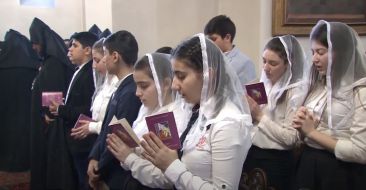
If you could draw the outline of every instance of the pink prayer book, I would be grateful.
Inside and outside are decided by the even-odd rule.
[[[59,104],[62,104],[63,102],[63,93],[61,92],[42,92],[42,106],[46,107],[50,107],[48,106],[52,105],[52,101],[54,101]]]
[[[93,122],[95,121],[91,118],[83,114],[80,114],[77,121],[76,122],[74,126],[74,128],[78,128],[82,126],[83,124],[79,122],[82,120],[91,121],[89,122]]]
[[[260,83],[248,84],[250,85],[245,85],[246,90],[248,95],[256,101],[259,105],[263,104],[267,104],[268,100],[267,99],[266,91],[265,90],[264,83],[262,82],[258,82]]]
[[[149,116],[145,118],[149,131],[150,131],[156,134],[162,141],[165,145],[172,149],[179,149],[181,146],[179,137],[175,120],[173,112],[167,112],[165,113]]]

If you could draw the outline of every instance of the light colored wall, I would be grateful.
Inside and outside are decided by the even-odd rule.
[[[187,0],[183,1],[179,0],[136,0],[132,1],[128,0],[113,0],[112,6],[113,31],[123,30],[127,30],[133,33],[139,42],[140,55],[153,51],[162,46],[175,46],[184,39],[191,36],[196,33],[203,31],[204,24],[213,16],[217,14],[218,11],[217,0]]]
[[[18,31],[27,36],[29,36],[29,27],[34,17],[38,17],[46,23],[62,37],[67,38],[75,31],[79,31],[83,29],[82,11],[83,9],[82,4],[82,0],[56,0],[54,8],[41,8],[29,6],[19,6],[19,0],[0,0],[0,6],[2,10],[0,13],[0,40],[2,40],[4,36],[8,29],[14,29]]]
[[[97,25],[102,31],[107,28],[112,29],[112,13],[111,8],[112,10],[112,0],[81,0],[84,2],[85,10],[84,18],[85,20],[85,24],[84,29],[89,29],[93,24],[97,24]]]

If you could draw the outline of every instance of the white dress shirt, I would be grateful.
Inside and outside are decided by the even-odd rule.
[[[293,148],[295,144],[299,141],[300,137],[298,131],[291,126],[292,121],[296,110],[294,110],[288,101],[293,94],[293,91],[289,88],[282,96],[278,101],[274,111],[269,112],[267,105],[263,105],[261,109],[262,109],[263,115],[260,121],[254,125],[252,132],[252,137],[253,145],[265,149],[289,150]]]
[[[74,73],[72,78],[69,84],[65,100],[65,104],[66,104],[68,99],[69,93],[71,89],[71,87],[73,83],[75,77],[82,68],[83,66],[84,68],[84,64],[85,65],[89,62],[85,62],[87,63],[82,64],[79,66],[78,67],[78,68]]]
[[[354,89],[354,106],[355,111],[353,117],[352,123],[348,123],[349,127],[344,129],[339,129],[335,128],[331,129],[328,126],[328,121],[327,106],[325,106],[326,98],[327,97],[323,95],[327,93],[324,87],[319,85],[310,95],[305,103],[306,107],[310,109],[314,109],[315,112],[317,112],[317,106],[322,105],[325,107],[323,112],[315,115],[320,118],[320,122],[316,129],[320,132],[328,135],[338,140],[335,147],[334,153],[337,158],[343,161],[349,162],[353,162],[357,163],[366,164],[366,96],[366,87],[362,86]],[[305,138],[305,143],[309,146],[318,149],[324,149],[323,147],[311,139]],[[336,108],[337,102],[334,102],[334,108]],[[333,110],[333,112],[337,112],[337,110]]]
[[[90,122],[89,125],[89,131],[92,133],[99,134],[101,130],[102,124],[106,111],[109,101],[113,92],[117,89],[115,85],[118,81],[117,77],[113,75],[107,75],[102,87],[102,88],[95,97],[91,107],[92,115],[92,119],[96,122]]]
[[[229,51],[224,53],[226,56],[229,62],[228,63],[236,72],[242,85],[248,84],[256,79],[256,75],[255,66],[251,59],[240,51],[235,45],[232,50]]]

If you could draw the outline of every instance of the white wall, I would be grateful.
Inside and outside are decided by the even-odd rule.
[[[107,28],[112,29],[112,10],[111,12],[112,6],[112,1],[110,0],[81,0],[84,2],[85,12],[84,16],[85,24],[83,27],[86,30],[90,28],[93,24],[96,24],[102,31]]]
[[[0,6],[2,10],[0,13],[0,40],[2,40],[5,34],[9,29],[13,29],[18,31],[27,36],[29,36],[29,27],[34,17],[38,17],[46,23],[62,37],[67,39],[73,32],[82,30],[83,23],[82,18],[82,0],[56,0],[54,8],[42,8],[30,6],[20,6],[19,0],[0,0]]]
[[[113,0],[112,6],[113,31],[123,30],[127,30],[133,33],[139,43],[140,55],[153,51],[162,46],[175,46],[184,39],[191,36],[196,33],[203,31],[204,24],[213,16],[217,14],[217,0],[187,0],[183,1],[179,0],[136,0],[132,1],[128,0]]]

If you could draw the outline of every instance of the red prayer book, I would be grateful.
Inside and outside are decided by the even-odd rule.
[[[77,128],[82,126],[83,124],[79,122],[82,120],[91,121],[89,122],[93,122],[95,121],[91,118],[83,114],[80,114],[77,121],[76,122],[74,126],[74,128]]]
[[[118,121],[116,117],[113,117],[109,125],[109,126],[111,129],[112,133],[113,133],[120,137],[126,145],[127,145],[131,148],[134,148],[140,146],[140,142],[139,139],[126,119],[124,118]]]
[[[256,101],[259,105],[262,104],[267,104],[268,100],[267,99],[266,91],[265,90],[264,83],[262,82],[258,82],[260,83],[257,83],[245,85],[246,90],[248,95]]]
[[[167,112],[165,113],[149,116],[145,118],[149,131],[150,131],[156,134],[162,141],[165,145],[172,149],[179,149],[181,146],[179,137],[175,120],[173,112]]]

